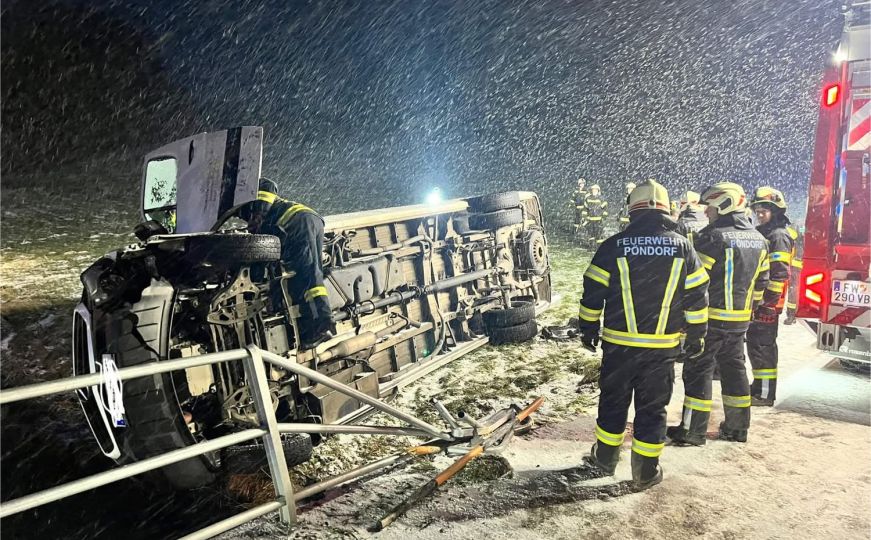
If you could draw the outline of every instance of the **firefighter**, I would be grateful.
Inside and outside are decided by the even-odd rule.
[[[679,215],[677,220],[685,234],[691,242],[694,240],[694,235],[708,225],[708,220],[705,209],[699,204],[700,200],[699,193],[692,191],[686,191],[681,195],[679,210]]]
[[[594,184],[590,186],[590,191],[584,202],[582,213],[582,218],[586,224],[585,228],[587,235],[587,241],[590,249],[594,249],[604,241],[604,225],[603,220],[608,216],[607,207],[607,201],[603,200],[600,195],[601,191],[599,184]]]
[[[803,264],[802,262],[804,243],[804,229],[803,225],[792,224],[787,227],[787,231],[793,239],[794,243],[790,265],[790,274],[788,282],[786,304],[786,317],[783,324],[790,325],[795,324],[796,320],[796,315],[798,295],[798,286]]]
[[[581,177],[577,181],[577,188],[573,193],[571,199],[574,209],[574,225],[573,229],[575,238],[579,238],[582,230],[585,225],[582,217],[585,201],[588,194],[586,187],[586,182],[585,178]]]
[[[712,377],[715,367],[719,367],[725,420],[720,426],[720,439],[746,443],[750,420],[751,395],[749,383],[745,369],[744,338],[751,320],[754,293],[761,295],[768,282],[767,242],[745,216],[746,196],[742,187],[727,181],[710,186],[700,197],[710,224],[695,235],[694,247],[710,277],[709,289],[708,328],[704,353],[695,360],[687,360],[684,364],[682,376],[685,390],[682,419],[679,425],[667,428],[667,436],[677,444],[704,445],[712,401]]]
[[[628,225],[630,221],[628,200],[624,203],[618,216],[619,224],[619,231],[625,230]],[[626,194],[627,198],[630,193],[635,189],[636,185],[633,181],[626,184]]]
[[[757,218],[757,229],[768,241],[770,271],[768,283],[747,333],[747,351],[753,371],[754,380],[751,386],[752,406],[773,406],[776,395],[778,352],[776,340],[778,332],[778,316],[783,307],[785,291],[790,272],[791,255],[795,244],[787,229],[790,222],[786,215],[787,206],[782,193],[774,188],[766,186],[756,189],[751,206]]]
[[[296,274],[289,281],[289,296],[301,311],[298,321],[300,347],[305,349],[314,347],[326,337],[331,327],[331,310],[324,282],[322,262],[324,222],[320,216],[305,205],[285,200],[278,195],[277,185],[271,180],[263,178],[260,182],[257,200],[243,209],[240,216],[247,221],[249,232],[276,235],[281,241],[281,261],[284,266]]]
[[[595,434],[597,439],[584,461],[606,475],[612,475],[618,462],[630,403],[634,395],[635,411],[631,464],[633,480],[638,488],[645,489],[662,481],[662,471],[657,462],[664,446],[666,423],[666,407],[670,400],[673,386],[673,362],[680,352],[680,331],[687,326],[684,353],[692,359],[703,353],[706,325],[708,276],[689,241],[677,232],[675,222],[669,218],[669,202],[666,188],[649,179],[636,187],[628,197],[630,224],[625,230],[605,240],[596,252],[583,278],[584,291],[579,310],[579,324],[584,346],[593,351],[600,340],[600,318],[604,312],[604,327],[601,333],[603,356],[600,378],[600,396]]]

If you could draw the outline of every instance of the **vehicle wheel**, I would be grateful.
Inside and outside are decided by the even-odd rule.
[[[225,448],[222,452],[222,468],[227,472],[233,474],[249,474],[268,467],[266,452],[263,444],[251,444],[249,445],[241,445]],[[305,433],[281,434],[281,441],[288,468],[307,462],[311,457],[313,449],[311,436]]]
[[[186,253],[186,258],[194,264],[205,263],[222,267],[233,267],[248,263],[271,262],[279,260],[281,256],[281,246],[279,238],[271,235],[257,234],[224,234],[217,233],[209,235],[191,237],[187,240]]]
[[[483,230],[496,229],[507,226],[519,224],[523,222],[523,214],[522,210],[518,208],[503,210],[488,213],[470,215],[469,222],[470,226],[476,230]]]
[[[177,392],[188,392],[184,373],[174,378],[170,372],[125,381],[123,385],[123,398],[128,425],[123,431],[120,443],[123,447],[122,462],[137,461],[195,444],[195,440],[184,420]],[[151,362],[166,358],[173,296],[172,285],[154,281],[143,290],[141,298],[132,305],[128,303],[110,312],[101,314],[97,322],[98,349],[113,356],[118,367],[123,368]],[[192,489],[213,483],[216,476],[204,457],[199,456],[159,469],[171,485],[178,489]]]
[[[839,358],[839,362],[842,367],[847,370],[851,372],[863,375],[871,375],[871,363],[854,360]]]
[[[538,328],[535,320],[530,320],[525,323],[513,326],[501,327],[492,327],[488,328],[488,333],[490,340],[490,344],[496,345],[527,342],[536,336],[538,332]]]
[[[516,191],[504,192],[484,195],[468,199],[470,211],[477,213],[488,213],[506,209],[515,208],[520,207],[520,194]]]
[[[485,324],[488,328],[503,327],[509,327],[523,324],[535,318],[535,305],[531,302],[519,301],[514,300],[510,308],[495,308],[482,313]]]
[[[547,271],[548,265],[548,256],[547,247],[544,236],[540,230],[531,230],[524,233],[517,243],[518,257],[519,268],[530,270],[537,275],[542,275]]]

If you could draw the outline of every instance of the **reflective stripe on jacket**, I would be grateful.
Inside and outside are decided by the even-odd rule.
[[[681,330],[686,329],[687,335],[694,338],[704,337],[707,327],[707,299],[708,275],[688,240],[676,231],[676,224],[665,215],[655,211],[649,211],[631,222],[625,230],[607,239],[598,249],[584,275],[584,291],[580,306],[581,327],[597,325],[600,316],[605,315],[602,336],[603,341],[619,346],[678,350]]]
[[[768,281],[767,241],[753,226],[745,216],[738,213],[732,213],[720,217],[714,222],[697,233],[694,245],[700,259],[710,275],[709,294],[709,326],[731,331],[742,332],[746,330],[752,317],[754,298],[760,301]]]
[[[773,306],[779,310],[784,305],[790,272],[794,242],[786,227],[790,221],[784,216],[774,216],[771,221],[756,228],[768,240],[769,280],[763,296],[763,304]]]

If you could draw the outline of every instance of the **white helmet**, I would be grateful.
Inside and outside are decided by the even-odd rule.
[[[728,182],[720,182],[704,190],[699,200],[703,204],[715,207],[721,215],[737,212],[745,212],[747,204],[746,195],[742,187],[736,183]]]
[[[640,210],[657,210],[666,214],[670,213],[670,206],[668,194],[666,188],[654,180],[650,179],[640,183],[628,196],[629,213]]]

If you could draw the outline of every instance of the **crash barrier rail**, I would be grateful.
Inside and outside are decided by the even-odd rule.
[[[288,526],[296,522],[296,502],[337,485],[420,454],[432,453],[443,448],[434,446],[414,446],[408,452],[388,457],[310,486],[294,494],[280,438],[280,433],[325,433],[380,434],[425,437],[448,442],[456,440],[452,435],[366,394],[288,359],[252,346],[241,349],[149,363],[120,369],[115,372],[121,381],[212,364],[242,360],[251,386],[251,394],[260,424],[259,428],[247,429],[149,458],[15,499],[0,504],[0,519],[149,471],[234,445],[260,438],[264,445],[276,496],[275,500],[255,507],[187,535],[182,540],[207,539],[277,510],[281,521]],[[270,363],[349,396],[405,422],[412,427],[308,424],[277,422],[267,381],[266,361]],[[98,373],[24,386],[0,391],[0,405],[107,384],[106,375]]]

